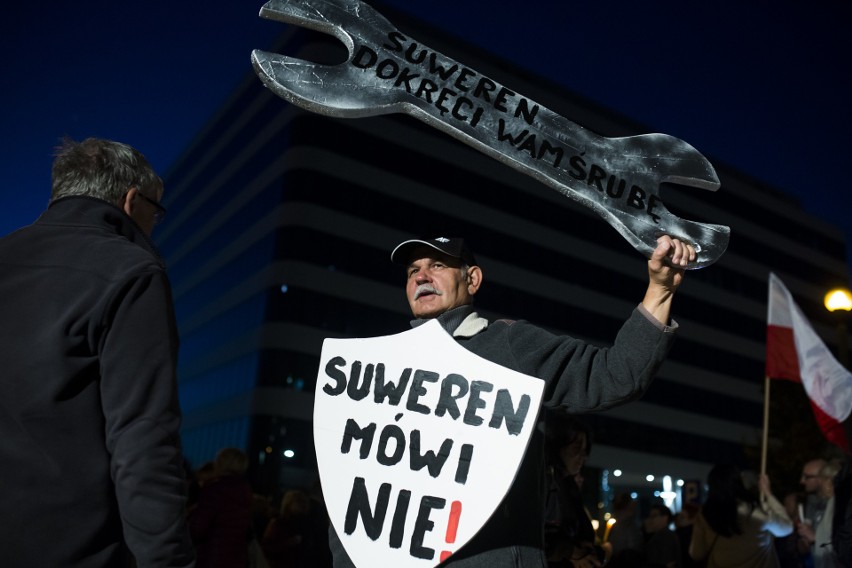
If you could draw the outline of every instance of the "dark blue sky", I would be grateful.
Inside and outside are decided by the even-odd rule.
[[[504,59],[552,79],[654,130],[683,138],[716,163],[728,164],[801,199],[804,211],[841,226],[852,244],[852,191],[848,188],[852,124],[852,3],[836,0],[812,3],[756,1],[685,2],[681,0],[573,2],[569,0],[479,1],[449,0],[385,0],[389,4],[421,18],[451,34],[469,39]],[[3,52],[0,178],[6,198],[0,212],[0,236],[35,219],[49,197],[51,151],[61,137],[101,136],[128,142],[144,152],[158,171],[164,173],[250,70],[249,54],[253,48],[267,49],[285,26],[256,17],[262,3],[243,0],[197,2],[145,2],[91,0],[85,3],[20,3],[5,13],[0,26],[0,46]],[[446,53],[464,63],[464,53]],[[391,20],[404,31],[406,22]]]

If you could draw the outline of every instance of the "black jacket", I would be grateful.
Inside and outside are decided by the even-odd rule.
[[[180,419],[175,376],[178,341],[169,285],[163,264],[150,240],[125,213],[104,201],[86,197],[70,197],[55,201],[34,224],[0,239],[0,482],[0,563],[4,566],[122,566],[128,561],[128,546],[140,566],[190,566],[194,559],[184,520],[185,490],[178,436]]]

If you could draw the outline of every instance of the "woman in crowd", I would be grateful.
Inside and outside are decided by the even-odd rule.
[[[789,535],[793,530],[793,525],[782,504],[771,494],[768,476],[762,474],[759,481],[759,495],[746,489],[739,469],[732,465],[716,465],[708,475],[708,494],[707,499],[695,523],[689,550],[690,556],[696,560],[706,562],[707,568],[778,568],[779,563],[774,544],[774,538]]]

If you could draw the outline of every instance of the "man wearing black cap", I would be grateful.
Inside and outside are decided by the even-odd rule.
[[[408,240],[397,246],[391,254],[392,261],[407,267],[406,294],[415,320],[413,325],[435,318],[466,349],[488,360],[519,372],[540,378],[546,382],[543,404],[546,408],[561,408],[570,413],[600,411],[637,398],[648,386],[671,345],[677,325],[669,321],[672,297],[681,282],[686,265],[696,257],[693,247],[669,236],[662,236],[648,263],[649,283],[644,299],[624,324],[611,348],[599,348],[567,336],[560,337],[526,322],[502,320],[490,322],[475,312],[471,302],[483,283],[483,272],[462,239],[442,237],[425,240]],[[545,491],[543,435],[535,430],[512,487],[495,512],[473,539],[441,565],[457,568],[547,567],[543,550],[543,535]],[[600,566],[598,559],[579,551],[562,565],[576,567]],[[336,567],[353,566],[334,534],[332,540]]]
[[[478,267],[474,257],[459,238],[439,237],[430,241],[411,240],[400,244],[393,252],[391,257],[394,262],[407,265],[407,278],[406,292],[413,315],[419,319],[428,319],[436,317],[457,307],[471,304],[482,280],[482,270]]]

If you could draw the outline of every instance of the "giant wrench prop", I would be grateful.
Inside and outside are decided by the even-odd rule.
[[[350,58],[340,65],[323,65],[258,50],[252,52],[252,65],[264,84],[280,97],[307,110],[334,117],[354,118],[400,112],[407,113],[445,132],[492,157],[527,174],[597,212],[637,250],[649,258],[660,235],[667,234],[694,245],[698,257],[688,268],[699,268],[714,263],[727,249],[730,228],[680,219],[667,210],[659,196],[659,183],[667,182],[714,191],[721,185],[713,167],[694,147],[677,138],[659,133],[613,138],[600,136],[402,34],[374,9],[359,0],[269,0],[262,8],[259,16],[327,33],[345,43]]]

